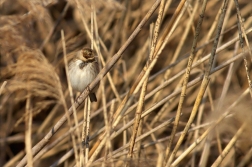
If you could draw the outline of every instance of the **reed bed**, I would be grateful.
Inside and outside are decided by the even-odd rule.
[[[26,1],[0,0],[0,128],[0,165],[5,167],[42,166],[63,166],[116,167],[123,166],[127,167],[140,166],[152,167],[187,166],[223,166],[252,166],[252,132],[252,102],[251,64],[252,58],[252,1],[246,0],[183,0],[179,1],[165,0],[91,0],[79,1],[33,0]],[[68,84],[65,69],[68,60],[83,47],[93,48],[98,56],[101,71],[97,77],[90,85],[90,90],[99,84],[97,94],[98,102],[90,104],[88,98],[89,88],[80,93],[72,92]]]

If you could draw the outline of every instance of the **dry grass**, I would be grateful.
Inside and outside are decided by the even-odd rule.
[[[221,0],[197,1],[131,0],[118,1],[114,0],[82,1],[75,0],[68,3],[54,0],[32,1],[0,0],[0,113],[0,166],[95,166],[212,166],[251,166],[252,150],[251,136],[252,118],[251,111],[252,85],[251,81],[252,41],[252,1],[244,0]],[[96,50],[102,69],[99,75],[90,86],[91,89],[100,84],[97,94],[98,102],[91,104],[90,123],[87,109],[83,104],[88,94],[88,89],[77,97],[74,104],[76,111],[72,105],[66,78],[63,49],[65,49],[69,60],[74,52],[84,47],[91,47]],[[204,9],[204,2],[208,3]]]

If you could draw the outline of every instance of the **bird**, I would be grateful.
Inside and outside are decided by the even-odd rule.
[[[68,68],[69,74],[69,79],[73,90],[80,92],[83,92],[96,77],[98,75],[99,71],[99,66],[98,62],[97,57],[92,49],[88,48],[83,48],[75,54],[73,59],[69,62]],[[96,86],[89,94],[90,101],[93,102],[97,102],[97,98],[96,97],[95,92],[98,88],[98,86]]]

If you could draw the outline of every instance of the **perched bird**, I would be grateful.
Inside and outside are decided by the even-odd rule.
[[[78,51],[74,57],[69,63],[68,68],[69,66],[69,77],[71,84],[72,88],[77,91],[81,92],[95,79],[99,72],[99,67],[98,62],[93,50],[89,48],[83,48],[82,50]],[[98,101],[94,92],[98,89],[98,85],[91,93],[90,91],[89,97],[91,102]]]

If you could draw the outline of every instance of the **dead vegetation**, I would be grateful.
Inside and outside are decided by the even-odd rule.
[[[41,0],[26,1],[0,0],[0,128],[0,166],[101,166],[208,166],[251,166],[252,149],[251,136],[252,117],[251,110],[252,86],[251,82],[252,12],[252,1],[244,0],[202,0],[198,1],[144,0],[125,0],[71,1]],[[102,70],[99,75],[90,86],[91,89],[100,84],[97,94],[98,102],[90,105],[85,100],[88,94],[87,89],[80,96],[72,97],[69,91],[65,72],[64,51],[65,48],[68,60],[74,52],[84,47],[93,47],[98,56]],[[75,100],[74,109],[71,100]],[[89,121],[89,109],[91,113]]]

